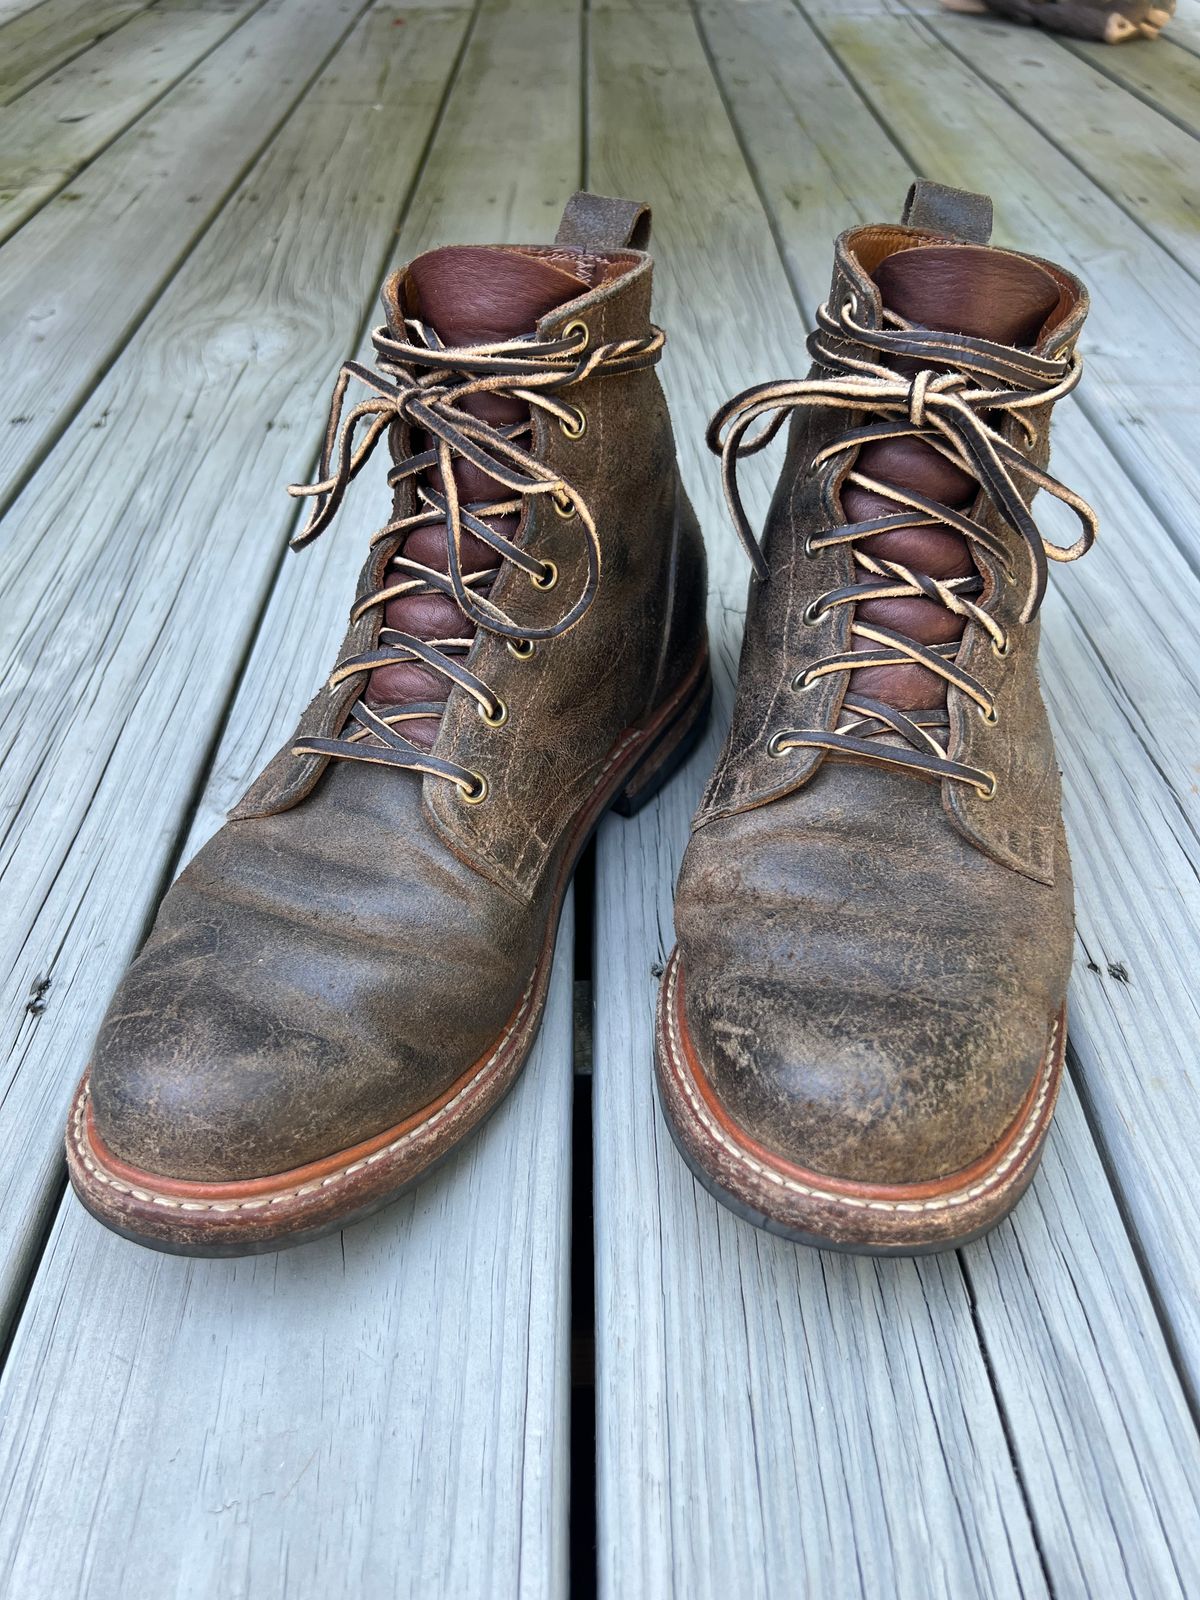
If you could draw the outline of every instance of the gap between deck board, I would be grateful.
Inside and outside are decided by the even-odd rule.
[[[862,1332],[857,1319],[873,1314],[885,1315],[897,1322],[910,1321],[919,1336],[935,1342],[946,1334],[942,1318],[949,1321],[958,1318],[961,1292],[954,1277],[954,1268],[947,1265],[950,1287],[943,1290],[929,1289],[924,1270],[915,1277],[896,1275],[895,1283],[885,1278],[873,1284],[870,1272],[848,1274],[839,1277],[829,1301],[834,1323],[849,1339]],[[771,1377],[781,1375],[787,1380],[780,1391],[789,1399],[793,1393],[805,1393],[805,1380],[812,1380],[809,1368],[810,1353],[798,1346],[794,1328],[783,1335],[782,1348],[756,1344],[748,1334],[744,1343],[735,1348],[730,1362],[722,1369],[720,1363],[716,1363],[717,1370],[741,1370],[742,1364],[754,1370],[754,1362],[758,1363],[757,1370],[764,1380],[764,1389],[769,1389]],[[748,1245],[739,1226],[718,1217],[716,1225],[716,1237],[737,1261],[736,1277],[739,1283],[744,1272],[748,1278],[752,1297],[755,1291],[762,1302],[770,1303],[773,1289],[787,1303],[779,1285],[786,1291],[791,1287],[792,1264],[786,1259],[777,1260],[770,1246],[763,1247],[761,1241],[756,1238],[752,1241],[755,1255],[766,1255],[765,1265],[757,1267],[752,1256],[747,1256]],[[1049,1325],[1030,1329],[1025,1337],[1011,1337],[1011,1347],[1007,1358],[1010,1366],[1018,1366],[1028,1360],[1029,1341],[1052,1339],[1061,1342],[1064,1348],[1069,1348],[1078,1335],[1078,1322],[1073,1319],[1074,1314],[1069,1300],[1062,1309],[1062,1326]],[[882,1370],[889,1376],[898,1375],[903,1383],[909,1383],[915,1370],[918,1382],[924,1381],[924,1368],[911,1368],[902,1360],[895,1368],[890,1364],[897,1342],[894,1335],[889,1333],[881,1339],[868,1326],[862,1346],[856,1347],[868,1363],[873,1362],[876,1376]],[[672,1398],[673,1414],[677,1425],[685,1425],[689,1415],[687,1407],[695,1404],[695,1396],[675,1394]],[[1016,1270],[1010,1265],[1003,1271],[996,1267],[992,1297],[1000,1302],[1000,1311],[1004,1310],[1003,1302],[1012,1292],[1011,1285],[1006,1286],[1004,1271]],[[915,1431],[920,1437],[920,1428],[928,1429],[928,1415],[922,1412],[920,1397],[905,1393],[902,1404],[913,1407],[919,1420]],[[816,1295],[827,1281],[823,1264],[819,1280],[815,1268],[806,1271],[804,1282],[807,1290]],[[1023,1234],[1010,1236],[1006,1234],[1004,1240],[996,1242],[1000,1252],[1019,1252],[1023,1247]],[[932,1413],[936,1418],[939,1414],[938,1407],[951,1405],[954,1395],[953,1383],[947,1382],[945,1389],[938,1392]],[[1057,1248],[1056,1239],[1062,1236],[1061,1222],[1052,1227],[1048,1225],[1046,1238],[1041,1247],[1045,1252]],[[825,1441],[830,1462],[837,1461],[839,1448],[846,1448],[844,1439],[840,1437]],[[728,612],[736,613],[741,588],[735,583],[731,588],[731,594],[723,603]],[[708,1221],[699,1216],[694,1226],[711,1247],[713,1235]],[[673,1157],[668,1150],[664,1155],[664,1181],[669,1185],[675,1181],[675,1170],[669,1164]],[[884,1443],[897,1452],[912,1441],[905,1437],[892,1435]],[[1128,1312],[1132,1326],[1143,1313],[1135,1296],[1129,1301]],[[998,1332],[1002,1357],[1004,1340],[1009,1338],[1003,1318],[993,1323]],[[721,654],[727,663],[733,647],[731,634],[726,630]],[[687,451],[690,461],[700,462],[699,445],[692,438]],[[1050,1413],[1060,1401],[1056,1395],[1041,1396],[1041,1402]],[[817,1381],[813,1391],[814,1401],[834,1392]],[[660,853],[656,847],[648,852],[646,859],[654,870],[658,869]],[[977,1373],[967,1384],[971,1394],[978,1400],[981,1394]],[[1037,1301],[1022,1302],[1022,1314],[1028,1308],[1034,1317],[1042,1315]],[[832,1364],[822,1374],[827,1385],[836,1382],[837,1367]],[[724,528],[718,514],[705,521],[711,535],[715,528]],[[30,1339],[40,1338],[47,1324],[44,1319],[38,1323],[36,1333],[31,1321]],[[740,365],[745,359],[743,351],[728,360],[729,366],[742,370]],[[1058,1179],[1050,1192],[1056,1198],[1068,1193]],[[695,401],[690,388],[686,396],[682,414],[686,415]],[[956,1332],[955,1338],[963,1337],[963,1347],[968,1353],[964,1358],[970,1366],[970,1340]],[[708,1307],[703,1295],[696,1303],[701,1321]],[[1055,1562],[1066,1562],[1073,1559],[1071,1551],[1053,1555]],[[1086,1194],[1093,1177],[1085,1171],[1080,1191]],[[885,1459],[877,1464],[878,1470],[886,1475],[890,1467],[886,1454]],[[954,1355],[958,1355],[958,1346],[954,1344],[948,1372],[954,1374]],[[660,265],[659,279],[660,289],[669,269]],[[658,828],[659,821],[647,818],[644,823],[645,828]],[[928,1300],[932,1309],[927,1312],[920,1311],[921,1298]],[[685,1184],[682,1201],[686,1216],[689,1203]],[[654,1130],[655,1125],[638,1120],[638,1133],[647,1126]],[[886,1407],[887,1395],[882,1398],[873,1397],[874,1403]],[[303,624],[303,610],[296,606],[298,625]],[[802,1307],[796,1306],[797,1326],[801,1326]],[[739,1364],[739,1353],[742,1349],[748,1353],[746,1362]],[[711,474],[711,464],[704,458],[703,473]],[[674,836],[678,842],[684,835],[681,827],[677,827]],[[747,1497],[753,1496],[754,1487],[746,1480]],[[668,1249],[679,1248],[677,1241],[667,1240]],[[897,1482],[891,1482],[890,1486],[894,1493],[901,1487]],[[752,259],[747,270],[753,275],[755,268]],[[804,1419],[797,1419],[798,1429],[805,1426]],[[678,384],[689,384],[691,379],[679,379]],[[1023,1555],[1028,1556],[1028,1546],[1022,1546]],[[839,1416],[838,1427],[843,1426],[845,1419]],[[983,1277],[981,1269],[976,1275],[982,1283]],[[715,1469],[719,1472],[725,1469],[718,1463]],[[684,1245],[690,1236],[684,1231]],[[44,1303],[48,1305],[53,1296],[48,1296]],[[651,1496],[658,1492],[652,1484]],[[693,771],[693,784],[699,776]],[[851,1570],[848,1566],[845,1573],[849,1578]],[[1073,1147],[1062,1146],[1068,1153]],[[831,1481],[831,1492],[837,1492]],[[682,413],[677,409],[677,422]],[[977,1485],[972,1485],[972,1492],[977,1491]],[[663,214],[670,215],[669,206]],[[695,359],[700,360],[699,354],[695,351]],[[993,1319],[1000,1314],[994,1310]],[[1053,1490],[1055,1486],[1052,1481],[1049,1487]],[[600,183],[600,173],[595,180]],[[669,350],[668,360],[673,360]],[[991,1502],[994,1515],[995,1503]],[[56,1251],[61,1247],[56,1243]]]
[[[1096,185],[1128,219],[1200,284],[1200,194],[1182,180],[1200,164],[1195,134],[1145,104],[1122,84],[1119,65],[1107,73],[1094,69],[1097,59],[1123,58],[1130,53],[1099,45],[1074,52],[1057,36],[1038,29],[1018,29],[1001,22],[923,11],[910,0],[897,0],[940,43],[1027,122],[1056,151]],[[1200,63],[1188,58],[1195,70],[1194,87],[1200,90]]]
[[[56,71],[149,8],[155,0],[43,0],[41,4],[0,24],[0,106],[10,104]]]
[[[1196,298],[1195,282],[1068,159],[954,55],[934,47],[934,36],[910,13],[877,19],[870,29],[855,29],[807,0],[793,0],[799,14],[811,14],[816,29],[912,167],[937,171],[944,180],[1010,195],[1001,227],[1035,254],[1064,257],[1087,280],[1093,303],[1087,354],[1090,378],[1074,397],[1189,561],[1200,571],[1194,531],[1195,505],[1200,502],[1200,469],[1190,419],[1200,391],[1200,333],[1184,309]],[[1020,187],[1010,185],[1014,169],[1023,174]],[[1099,327],[1111,330],[1102,342],[1096,337]]]
[[[651,1087],[653,976],[671,942],[671,882],[698,789],[714,757],[717,732],[654,809],[625,827],[607,824],[598,842],[595,1065],[600,1589],[605,1596],[771,1594],[1006,1596],[1046,1593],[1036,1549],[960,1278],[911,1266],[832,1261],[750,1230],[719,1208],[687,1177],[658,1116]],[[688,482],[709,540],[720,725],[727,719],[746,578],[727,527],[703,433],[709,414],[730,393],[773,375],[802,344],[789,291],[686,10],[657,8],[640,16],[593,8],[592,178],[603,190],[652,195],[657,205],[656,317],[669,331],[664,370]],[[927,1460],[919,1506],[901,1487],[912,1452]],[[748,474],[750,514],[761,518],[770,487]],[[968,1516],[959,1512],[960,1478],[973,1486]],[[654,62],[671,61],[671,76],[657,77]],[[746,308],[734,324],[730,303]]]

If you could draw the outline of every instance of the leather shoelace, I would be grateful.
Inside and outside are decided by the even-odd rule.
[[[336,381],[318,482],[291,486],[289,494],[315,498],[312,514],[290,545],[304,548],[329,526],[348,488],[386,431],[392,447],[389,487],[414,479],[418,510],[388,523],[371,537],[371,549],[388,544],[384,584],[356,603],[351,622],[401,596],[441,594],[454,600],[469,623],[504,637],[518,658],[531,655],[535,641],[561,636],[579,620],[593,600],[602,567],[600,545],[592,514],[580,493],[518,442],[532,435],[534,407],[555,418],[569,438],[582,433],[584,414],[557,395],[594,374],[620,375],[656,364],[664,342],[662,331],[589,348],[589,331],[583,321],[570,322],[559,339],[539,341],[534,334],[487,344],[449,348],[425,325],[409,319],[402,340],[383,327],[371,334],[380,372],[354,361],[344,364]],[[567,610],[549,626],[533,627],[509,615],[489,598],[488,589],[506,561],[524,571],[536,588],[552,589],[559,571],[497,531],[484,519],[522,512],[527,499],[550,495],[563,518],[580,520],[584,531],[588,565],[583,588]],[[441,715],[446,702],[407,702],[394,714],[380,715],[359,694],[342,737],[302,739],[293,752],[380,763],[434,774],[457,784],[465,800],[475,803],[487,793],[484,777],[423,750],[397,730],[397,722]],[[375,649],[343,658],[335,667],[330,686],[384,667],[418,662],[466,690],[489,725],[499,726],[507,717],[506,706],[462,661],[474,641],[472,635],[429,642],[409,632],[382,626]],[[531,417],[509,425],[490,424],[461,409],[463,401],[480,394],[500,394],[528,404]],[[400,552],[414,529],[439,525],[446,527],[448,571],[444,574]],[[504,499],[463,503],[452,472],[455,458],[470,462],[510,492]],[[465,575],[462,570],[462,540],[466,530],[496,553],[497,564]],[[432,448],[403,457],[396,429],[405,424],[432,439]],[[372,392],[342,417],[350,381],[363,383]],[[441,489],[421,479],[433,468],[440,470]]]
[[[906,509],[813,533],[805,540],[805,554],[848,544],[863,581],[823,594],[808,606],[804,620],[813,624],[831,609],[873,599],[925,598],[984,628],[998,657],[1008,654],[1010,640],[978,598],[984,588],[980,574],[937,580],[899,561],[875,558],[861,541],[892,530],[943,526],[997,561],[1005,581],[1024,583],[1023,624],[1035,617],[1045,593],[1049,559],[1070,562],[1087,552],[1096,537],[1096,516],[1089,506],[1004,439],[990,418],[1016,417],[1031,448],[1039,433],[1024,411],[1055,401],[1076,386],[1082,369],[1078,357],[1051,358],[973,337],[927,330],[885,310],[885,326],[874,330],[856,323],[854,302],[847,299],[836,315],[823,305],[807,345],[813,358],[835,375],[760,385],[735,396],[712,418],[707,443],[721,458],[726,499],[737,532],[760,580],[769,576],[763,550],[750,529],[737,484],[738,460],[764,448],[798,407],[839,408],[883,419],[851,428],[815,455],[810,471],[875,440],[920,440],[974,480],[1028,554],[1028,573],[1018,574],[1004,542],[965,511],[851,469],[844,483],[896,502]],[[853,691],[846,693],[836,730],[794,728],[772,735],[767,752],[778,757],[793,748],[820,748],[970,785],[990,800],[996,790],[994,774],[950,759],[948,709],[906,711]],[[793,678],[792,689],[804,690],[823,677],[866,667],[918,664],[970,698],[986,722],[997,720],[994,698],[980,681],[955,661],[961,642],[924,644],[890,628],[852,619],[849,633],[869,646],[824,656]],[[1079,539],[1065,548],[1044,539],[1017,485],[1043,489],[1072,509],[1083,527]],[[871,351],[921,366],[912,378],[871,358]],[[759,431],[747,438],[750,428],[766,417]]]

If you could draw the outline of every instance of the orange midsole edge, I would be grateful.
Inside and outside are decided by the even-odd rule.
[[[863,1199],[900,1200],[932,1198],[970,1185],[999,1163],[1021,1133],[1047,1070],[1053,1073],[1056,1064],[1045,1057],[1018,1112],[998,1142],[972,1164],[942,1178],[914,1184],[871,1184],[838,1178],[799,1166],[753,1139],[731,1119],[702,1070],[688,1032],[684,1004],[684,971],[680,960],[676,982],[677,1025],[688,1068],[697,1089],[715,1119],[731,1139],[759,1161],[808,1186]]]
[[[96,1129],[90,1095],[85,1116],[86,1133],[93,1152],[110,1173],[136,1186],[187,1199],[226,1199],[267,1194],[323,1178],[331,1172],[368,1157],[435,1115],[478,1073],[491,1047],[438,1097],[398,1123],[356,1145],[345,1148],[319,1160],[259,1178],[216,1182],[174,1179],[127,1164],[109,1150]],[[703,680],[709,657],[704,649],[692,670],[641,731],[648,739],[686,702],[697,682]],[[530,991],[536,996],[546,961],[552,956],[557,932],[557,914],[548,919],[547,939],[534,970]],[[555,891],[555,905],[573,868],[572,851],[568,849]],[[574,834],[591,825],[591,814],[603,790],[581,811]],[[527,999],[523,994],[498,1037],[503,1038],[512,1028]],[[478,1087],[481,1092],[502,1065],[509,1052],[504,1052]],[[640,755],[635,746],[629,768],[635,768]],[[617,777],[610,787],[615,794],[625,779]],[[619,745],[631,730],[626,730],[615,743]]]

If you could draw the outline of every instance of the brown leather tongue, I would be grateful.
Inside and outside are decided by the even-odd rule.
[[[531,332],[546,313],[589,290],[598,265],[594,257],[561,249],[543,254],[502,247],[454,246],[431,251],[413,261],[408,272],[407,312],[433,329],[448,347],[484,344]],[[475,631],[454,601],[441,595],[420,595],[391,600],[385,608],[385,625],[430,640],[470,637]],[[405,702],[445,700],[449,681],[431,669],[412,663],[375,670],[370,679],[366,697],[373,707],[401,708]],[[453,471],[461,504],[509,498],[509,492],[474,465],[459,459]],[[416,529],[404,546],[404,554],[440,572],[448,571],[445,530],[441,527]],[[505,395],[480,395],[465,402],[463,409],[486,421],[502,425],[526,419],[529,407]],[[495,552],[468,532],[462,540],[462,567],[466,574],[496,566]],[[432,747],[440,719],[432,716],[401,722],[397,731],[424,748]],[[484,519],[496,530],[510,535],[520,519],[516,514]],[[443,488],[441,473],[433,468],[425,479],[435,489]],[[414,439],[414,450],[428,449],[430,440]]]
[[[1053,276],[1033,261],[986,246],[931,245],[893,252],[875,269],[874,278],[886,307],[907,320],[934,330],[959,333],[1013,346],[1032,346],[1059,299],[1059,288]],[[860,451],[856,469],[877,481],[928,495],[955,509],[969,506],[978,491],[975,481],[921,441],[905,439],[870,443]],[[935,578],[965,576],[975,570],[969,546],[959,535],[941,527],[896,530],[863,541],[863,548],[878,558],[894,560]],[[946,681],[922,666],[862,667],[851,674],[850,690],[907,710],[933,708],[946,704]],[[859,602],[856,618],[892,629],[922,643],[948,642],[961,637],[964,623],[937,602],[911,598]],[[850,486],[840,496],[848,521],[858,521],[904,509],[888,497]],[[876,649],[872,641],[855,638],[854,649]]]

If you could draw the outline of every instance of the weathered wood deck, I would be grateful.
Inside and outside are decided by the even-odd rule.
[[[931,0],[439,0],[0,0],[0,313],[4,376],[0,444],[2,1151],[0,1170],[0,1592],[27,1600],[345,1596],[620,1597],[1188,1599],[1200,1593],[1200,1081],[1200,659],[1200,0],[1154,46],[1108,51],[941,13]],[[655,976],[671,934],[671,879],[724,716],[681,779],[635,823],[606,822],[562,929],[550,1011],[528,1076],[486,1132],[413,1196],[337,1239],[254,1261],[201,1263],[156,1256],[103,1233],[64,1192],[60,1126],[101,1012],[165,885],[290,725],[334,651],[374,505],[360,493],[345,528],[300,560],[282,559],[293,511],[281,488],[312,462],[331,373],[362,338],[385,267],[435,242],[545,238],[578,183],[653,201],[666,378],[688,483],[709,537],[722,714],[727,713],[746,582],[702,437],[708,413],[731,391],[803,365],[802,328],[827,285],[831,238],[851,222],[893,216],[914,171],[994,193],[1001,239],[1067,262],[1092,286],[1087,380],[1057,429],[1057,471],[1102,511],[1102,545],[1054,579],[1043,672],[1059,739],[1080,905],[1069,1078],[1043,1173],[1013,1220],[982,1244],[922,1263],[854,1261],[794,1248],[740,1224],[692,1183],[656,1117],[649,1069]]]

